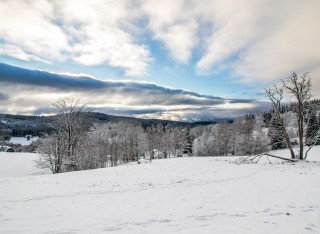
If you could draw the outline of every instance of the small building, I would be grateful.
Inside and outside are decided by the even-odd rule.
[[[26,138],[27,141],[31,141],[29,140],[34,136],[30,135],[25,135],[24,138]]]
[[[14,152],[13,148],[8,146],[0,146],[0,152]]]

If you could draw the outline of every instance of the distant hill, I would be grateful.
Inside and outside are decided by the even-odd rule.
[[[42,133],[51,133],[54,131],[56,123],[56,116],[36,116],[22,115],[0,114],[0,132],[2,135],[17,136],[23,136],[28,134],[33,135],[38,135]],[[194,123],[187,122],[153,119],[145,119],[130,117],[109,115],[107,114],[95,112],[84,112],[83,114],[87,115],[91,123],[104,123],[109,122],[130,121],[134,121],[139,123],[145,128],[149,126],[158,124],[160,123],[164,125],[170,124],[174,126],[187,126],[192,127],[200,125],[205,125],[214,124],[220,120],[215,121],[193,122]]]

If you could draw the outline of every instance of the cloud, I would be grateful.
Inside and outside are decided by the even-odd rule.
[[[61,61],[72,60],[80,64],[88,66],[99,65],[108,65],[112,67],[123,69],[126,76],[141,76],[146,74],[150,63],[152,59],[148,48],[138,42],[131,32],[133,27],[131,21],[134,17],[134,12],[130,3],[124,0],[106,1],[99,0],[85,1],[42,1],[34,1],[18,0],[16,1],[1,1],[0,6],[0,14],[3,18],[0,22],[0,38],[2,39],[0,53],[16,58],[27,61],[31,60],[44,61]]]
[[[8,85],[23,85],[32,88],[42,87],[60,92],[94,92],[94,93],[104,97],[108,95],[111,97],[119,98],[117,102],[121,101],[127,104],[138,104],[143,100],[144,105],[153,105],[157,104],[168,105],[196,105],[200,104],[213,105],[220,104],[224,102],[222,98],[200,94],[180,89],[174,89],[154,84],[153,83],[128,81],[103,81],[87,77],[70,76],[62,75],[35,70],[30,70],[7,65],[5,64],[0,64],[0,82],[4,82]],[[121,97],[127,95],[129,97]]]
[[[293,71],[300,73],[313,70],[320,67],[320,46],[318,42],[320,39],[320,29],[315,22],[320,22],[320,15],[318,14],[320,7],[320,1],[252,1],[233,1],[232,3],[224,1],[215,1],[217,7],[213,7],[214,4],[209,4],[205,8],[212,12],[212,19],[213,29],[212,34],[208,37],[204,52],[196,65],[199,72],[203,74],[215,72],[222,68],[232,74],[232,76],[243,82],[248,84],[260,81],[266,84],[287,76]],[[314,81],[317,79],[311,74]]]
[[[30,60],[39,61],[48,64],[50,64],[50,62],[37,56],[25,53],[22,49],[16,46],[8,44],[4,44],[0,49],[0,55],[6,55],[15,58],[25,61],[32,61]]]
[[[35,1],[20,0],[10,1],[0,1],[0,54],[26,61],[38,61],[47,63],[66,62],[89,66],[99,66],[104,65],[122,70],[124,75],[140,77],[146,75],[154,63],[160,59],[158,54],[151,54],[153,45],[162,45],[156,51],[163,48],[175,62],[188,66],[193,66],[197,76],[221,74],[247,84],[272,82],[287,75],[293,70],[299,73],[318,71],[320,66],[320,28],[316,22],[320,22],[320,2],[316,0],[301,1],[253,0],[200,0],[159,0],[111,0],[107,1],[101,0],[83,1],[69,0],[49,1],[51,0]],[[317,91],[320,86],[315,82]]]
[[[247,0],[242,1],[232,0],[228,1],[220,0],[186,1],[181,0],[177,1],[164,0],[159,3],[159,1],[142,1],[142,9],[148,17],[148,28],[151,32],[154,40],[160,41],[174,59],[182,63],[188,63],[193,57],[196,61],[195,66],[198,75],[214,75],[227,71],[231,77],[247,84],[254,83],[261,81],[265,84],[287,76],[292,71],[302,72],[317,70],[320,66],[320,43],[320,28],[317,24],[320,20],[320,2],[316,0],[306,1],[289,1],[263,0],[259,1]]]
[[[82,76],[70,76],[35,70],[30,70],[11,66],[4,64],[0,64],[0,83],[3,88],[1,95],[7,99],[1,106],[0,112],[20,114],[47,114],[54,113],[51,104],[57,99],[63,97],[69,97],[80,99],[81,103],[86,105],[89,110],[98,111],[111,114],[123,115],[139,117],[156,117],[172,119],[177,119],[179,115],[182,120],[200,120],[201,116],[206,119],[212,118],[229,116],[234,117],[241,113],[250,111],[254,111],[259,107],[263,109],[263,105],[252,99],[226,99],[209,95],[204,95],[185,90],[161,86],[153,83],[135,81],[114,81],[110,80],[104,81]]]
[[[205,43],[204,52],[196,65],[196,67],[200,73],[212,72],[210,70],[215,70],[223,63],[227,62],[232,57],[251,44],[264,33],[264,31],[267,27],[261,27],[261,24],[266,16],[264,10],[267,6],[265,1],[241,1],[243,2],[235,1],[221,1],[217,0],[211,4],[207,2],[203,4],[198,5],[198,9],[197,13],[204,15],[204,19],[208,24],[212,25],[212,30],[204,39]]]
[[[49,58],[60,61],[64,59],[64,55],[63,54],[69,50],[68,39],[60,27],[52,23],[54,16],[54,6],[48,1],[33,2],[18,0],[16,1],[1,1],[0,6],[0,13],[2,17],[0,24],[0,36],[3,42],[1,46],[9,47],[14,48],[19,47],[20,54],[25,54],[23,59],[29,59],[34,57],[44,59]]]
[[[1,93],[0,94],[0,102],[8,100],[8,95]]]
[[[191,57],[193,48],[197,45],[197,38],[198,22],[193,16],[188,14],[190,9],[188,7],[185,1],[178,0],[176,1],[168,1],[144,0],[141,5],[142,10],[148,19],[148,29],[152,34],[154,39],[162,42],[172,58],[182,63],[187,64]]]
[[[189,121],[193,122],[202,121],[209,121],[221,119],[233,119],[245,115],[249,113],[256,113],[266,111],[264,110],[272,108],[268,103],[264,102],[255,102],[247,106],[239,105],[232,105],[228,104],[227,106],[210,106],[187,108],[177,109],[173,109],[169,111],[165,111],[165,110],[157,112],[146,113],[134,116],[138,117],[156,119],[164,119],[178,121]]]
[[[320,67],[320,46],[318,42],[320,38],[320,29],[314,23],[320,21],[320,17],[318,13],[320,8],[320,3],[317,1],[310,1],[306,2],[300,1],[295,1],[293,6],[289,7],[283,12],[279,12],[277,17],[279,18],[273,30],[264,37],[257,41],[239,55],[239,59],[235,64],[235,72],[241,76],[245,82],[253,82],[257,77],[261,80],[273,80],[276,78],[282,78],[287,76],[291,71],[295,71],[299,73],[310,71],[317,67]]]

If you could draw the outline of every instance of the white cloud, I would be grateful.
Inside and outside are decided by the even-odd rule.
[[[39,57],[34,55],[25,53],[22,49],[14,45],[7,44],[0,46],[0,55],[5,55],[22,60],[27,61],[33,60],[38,61],[45,63],[50,64],[50,62]]]
[[[187,64],[191,57],[193,48],[197,45],[198,39],[197,37],[198,23],[194,16],[190,14],[186,1],[179,0],[175,1],[166,0],[162,1],[151,0],[142,1],[142,9],[147,16],[149,21],[148,28],[152,33],[154,39],[162,42],[168,51],[172,58],[182,63]]]
[[[81,64],[90,66],[104,64],[124,70],[126,76],[141,76],[147,73],[149,63],[152,61],[150,53],[147,47],[138,43],[134,37],[130,34],[131,22],[135,15],[128,2],[123,0],[109,1],[94,0],[90,1],[30,1],[18,0],[16,1],[5,1],[0,3],[0,14],[3,18],[0,22],[0,37],[3,41],[2,46],[1,53],[10,56],[27,61],[32,60],[45,60],[62,61],[71,59]]]
[[[309,73],[310,76],[312,80],[312,91],[314,95],[314,98],[320,99],[320,66],[319,66],[315,68],[310,70]]]
[[[67,39],[61,28],[52,23],[54,13],[52,5],[45,1],[22,1],[18,0],[16,1],[1,1],[0,6],[0,13],[1,17],[0,26],[0,38],[4,41],[2,46],[9,44],[13,46],[19,47],[21,51],[26,54],[31,54],[39,58],[44,59],[48,58],[58,60],[64,60],[63,55],[64,51],[68,51],[69,47]]]
[[[154,40],[161,41],[173,58],[182,63],[188,63],[192,56],[192,52],[197,49],[198,60],[196,64],[197,75],[215,74],[223,70],[229,71],[234,77],[239,78],[241,82],[250,83],[260,81],[273,81],[286,76],[293,70],[300,73],[313,70],[320,67],[320,28],[316,22],[320,22],[320,2],[316,0],[304,1],[300,0],[292,1],[260,0],[262,1],[246,0],[240,1],[234,0],[170,1],[153,1],[147,0],[142,2],[142,8],[148,18],[148,28],[152,33]]]
[[[318,43],[320,39],[320,27],[317,25],[320,20],[319,9],[320,11],[320,2],[315,0],[307,1],[248,1],[215,1],[209,4],[204,8],[199,5],[199,9],[211,11],[211,20],[213,27],[212,34],[207,37],[204,41],[204,52],[196,65],[196,67],[200,74],[211,73],[219,70],[222,66],[243,82],[248,83],[255,83],[258,81],[273,81],[288,76],[293,70],[301,73],[313,70],[320,67],[320,44]],[[210,20],[204,12],[203,14],[209,22]],[[312,77],[314,81],[317,78]]]
[[[136,43],[134,37],[130,34],[131,22],[135,17],[134,11],[132,11],[127,1],[120,0],[112,1],[101,1],[98,0],[94,1],[80,2],[78,1],[64,1],[59,7],[64,24],[64,28],[68,29],[71,32],[70,37],[75,41],[81,37],[81,42],[74,45],[73,48],[77,55],[73,57],[73,60],[84,65],[96,65],[107,64],[111,66],[124,69],[125,75],[132,76],[140,76],[146,74],[150,63],[152,59],[149,50],[143,45]]]
[[[272,80],[285,77],[293,71],[300,73],[308,72],[320,67],[320,46],[319,42],[320,38],[320,27],[317,26],[317,22],[320,22],[320,17],[319,13],[320,7],[320,2],[309,1],[305,2],[300,1],[288,9],[285,15],[277,24],[272,32],[252,45],[240,54],[240,58],[235,64],[235,73],[243,77],[243,81],[250,82],[257,80]]]
[[[27,61],[33,60],[60,61],[70,60],[86,66],[105,65],[122,69],[127,76],[141,76],[147,74],[153,59],[149,47],[151,40],[160,42],[172,58],[179,63],[186,64],[197,59],[195,66],[198,75],[218,73],[222,70],[226,70],[242,82],[272,81],[287,75],[293,70],[300,72],[316,70],[320,67],[320,28],[318,24],[320,20],[320,2],[316,0],[285,0],[281,1],[273,0],[227,0],[174,0],[139,0],[135,1],[117,0],[97,0],[85,1],[67,0],[51,1],[47,0],[39,1],[15,0],[15,1],[0,1],[0,13],[1,17],[0,26],[0,53]]]
[[[264,10],[267,6],[261,1],[215,1],[211,4],[209,3],[199,6],[198,12],[201,14],[202,10],[206,12],[204,16],[206,21],[212,24],[212,32],[204,39],[205,47],[204,52],[200,59],[197,63],[196,66],[199,72],[210,72],[210,70],[221,63],[226,62],[226,60],[248,46],[263,34],[265,27],[261,27],[261,23],[265,15]]]
[[[62,75],[72,77],[86,77],[94,79],[96,79],[95,77],[85,73],[76,73],[62,72],[46,71],[44,71],[52,74]],[[43,70],[38,70],[41,71]]]

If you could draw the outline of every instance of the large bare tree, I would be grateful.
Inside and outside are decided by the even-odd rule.
[[[301,160],[305,159],[304,152],[304,141],[305,131],[304,127],[307,114],[308,114],[309,104],[312,96],[311,91],[311,80],[307,73],[305,73],[299,77],[294,71],[293,73],[284,80],[282,80],[283,87],[287,90],[290,95],[292,95],[293,100],[296,104],[295,111],[297,115],[298,125],[299,150],[299,155],[298,155]]]
[[[282,102],[284,94],[283,89],[281,88],[278,88],[275,84],[274,87],[265,89],[267,97],[268,97],[271,102],[272,106],[274,110],[274,117],[279,125],[280,130],[279,128],[278,130],[282,133],[290,153],[292,159],[295,159],[295,155],[287,130],[286,131],[284,120],[281,111]]]
[[[60,173],[64,171],[74,170],[78,170],[77,165],[78,165],[77,158],[77,147],[79,146],[81,137],[84,137],[88,128],[88,124],[87,119],[83,112],[84,108],[84,105],[80,105],[78,100],[70,98],[61,98],[56,101],[53,105],[56,110],[57,125],[56,123],[56,132],[50,136],[47,140],[42,141],[42,144],[39,146],[40,158],[37,163],[39,167],[47,167],[53,169],[53,173]]]
[[[274,110],[274,118],[276,118],[279,124],[285,140],[290,152],[292,160],[298,158],[301,160],[305,160],[307,156],[308,151],[311,149],[312,145],[306,150],[304,148],[306,132],[306,126],[310,118],[310,111],[311,107],[310,103],[312,96],[311,88],[312,86],[310,77],[307,72],[299,76],[294,72],[285,79],[281,80],[282,87],[280,88],[276,85],[272,88],[265,89],[267,96],[271,102],[272,106]],[[291,141],[289,135],[285,126],[281,107],[282,107],[285,93],[288,94],[296,115],[297,121],[298,150],[298,155],[295,155]],[[317,133],[314,137],[319,137]]]

